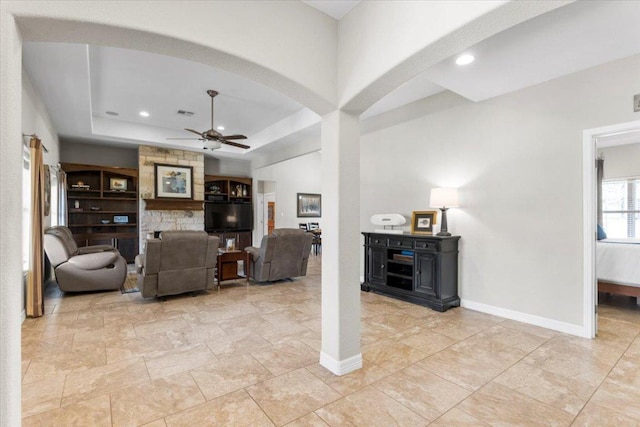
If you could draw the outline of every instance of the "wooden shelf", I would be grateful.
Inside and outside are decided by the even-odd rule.
[[[202,200],[169,199],[144,199],[146,205],[145,210],[176,210],[193,211],[204,210],[204,201]]]
[[[71,210],[75,208],[71,208],[70,210],[69,208],[69,214],[135,214],[138,212],[136,211],[125,211],[121,210],[115,211],[106,211],[100,210],[96,211],[90,210],[83,210],[79,211]]]
[[[106,243],[114,245],[128,262],[132,262],[138,253],[138,198],[137,194],[138,174],[137,169],[66,163],[62,163],[61,167],[67,174],[68,187],[67,192],[67,223],[72,232],[78,246]],[[111,179],[126,181],[126,190],[111,190]],[[126,215],[130,222],[126,223],[113,223],[113,216]],[[79,183],[89,186],[89,189],[72,188]],[[100,220],[110,220],[108,224],[102,224]],[[92,206],[100,210],[91,210]],[[73,206],[79,205],[77,209]]]
[[[113,223],[112,222],[105,224],[101,223],[79,224],[69,225],[69,228],[80,227],[114,227],[133,226],[137,226],[137,223]]]
[[[205,183],[205,200],[215,202],[241,200],[251,201],[252,195],[252,178],[246,177],[223,176],[215,175],[205,175],[204,179]],[[242,192],[246,191],[246,196],[238,195],[238,191]],[[215,200],[209,197],[216,197]],[[213,187],[216,190],[212,191]]]
[[[135,191],[130,191],[112,190],[104,190],[103,193],[114,194],[137,194],[137,192]]]
[[[74,238],[80,240],[108,239],[116,238],[121,239],[137,239],[137,233],[132,233],[123,232],[119,233],[108,233],[108,236],[104,233],[88,233],[74,234]]]

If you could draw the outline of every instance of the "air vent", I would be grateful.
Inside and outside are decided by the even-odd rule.
[[[194,112],[183,110],[179,110],[178,109],[177,114],[185,116],[189,116],[189,117],[194,115]]]

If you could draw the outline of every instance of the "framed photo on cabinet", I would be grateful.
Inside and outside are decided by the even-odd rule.
[[[418,234],[433,235],[433,225],[436,224],[437,218],[437,211],[412,211],[411,232],[413,234]]]
[[[127,179],[125,178],[110,178],[110,185],[109,187],[110,191],[126,191],[127,189]]]

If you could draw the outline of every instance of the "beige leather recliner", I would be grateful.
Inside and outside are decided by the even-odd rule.
[[[263,237],[260,248],[252,247],[245,248],[251,255],[251,278],[258,282],[271,281],[302,276],[306,276],[308,260],[311,250],[313,235],[301,229],[292,229],[283,228],[273,230],[272,234]]]
[[[219,238],[215,236],[210,236],[204,231],[163,231],[158,239],[147,240],[145,253],[137,256],[135,260],[138,276],[138,286],[143,297],[165,296],[210,289],[215,286],[215,271],[219,242]]]
[[[120,288],[126,279],[127,269],[126,260],[122,257],[117,249],[108,245],[100,245],[78,248],[70,230],[63,226],[56,226],[45,229],[44,240],[44,246],[45,252],[53,268],[56,279],[61,290],[67,292],[93,291],[100,290],[115,290]]]

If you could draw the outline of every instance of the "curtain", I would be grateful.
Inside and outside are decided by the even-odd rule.
[[[604,159],[605,158],[601,157],[597,159],[596,158],[597,179],[597,224],[602,226],[603,222],[602,196],[603,169],[604,163]]]
[[[26,298],[26,315],[32,317],[39,317],[43,315],[44,311],[43,288],[44,265],[43,238],[44,231],[43,227],[44,215],[44,171],[42,143],[38,138],[32,137],[30,141],[31,171],[32,192],[31,195],[31,252],[30,267],[28,275]]]
[[[58,218],[57,225],[67,225],[67,204],[66,200],[67,178],[66,174],[59,166],[58,171]]]

